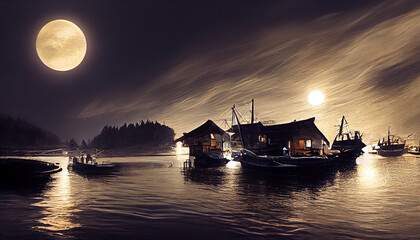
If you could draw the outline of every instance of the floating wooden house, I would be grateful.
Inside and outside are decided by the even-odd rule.
[[[175,140],[176,142],[181,141],[183,146],[189,148],[189,155],[195,158],[195,166],[213,166],[218,165],[225,164],[229,161],[223,157],[223,147],[224,143],[229,142],[230,137],[225,131],[218,126],[212,121],[208,120],[203,124],[190,132],[186,133],[181,137]]]
[[[230,129],[234,131],[232,138],[234,142],[241,139],[245,149],[249,150],[256,154],[261,155],[279,156],[280,155],[288,155],[292,157],[305,156],[319,156],[324,155],[324,151],[328,148],[330,143],[320,130],[314,125],[315,118],[312,118],[304,120],[291,122],[286,124],[268,125],[263,125],[261,122],[249,124],[241,124],[239,129],[236,125]]]

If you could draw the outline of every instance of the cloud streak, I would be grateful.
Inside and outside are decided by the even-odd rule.
[[[420,52],[420,9],[418,5],[407,8],[404,2],[382,2],[373,8],[361,9],[357,11],[330,14],[313,20],[282,23],[254,34],[250,32],[248,38],[229,42],[225,46],[202,51],[198,45],[186,50],[187,54],[180,57],[177,64],[167,69],[162,69],[162,74],[154,79],[150,85],[115,94],[114,96],[97,97],[79,112],[78,118],[85,119],[101,116],[118,115],[129,115],[140,118],[149,118],[164,121],[175,130],[178,135],[190,130],[210,118],[218,120],[229,117],[229,108],[234,104],[243,104],[255,97],[258,117],[262,120],[272,119],[279,123],[316,116],[318,125],[330,139],[336,134],[333,125],[337,123],[342,115],[346,115],[353,127],[364,132],[366,140],[373,140],[386,133],[386,129],[390,124],[395,133],[406,134],[417,131],[420,127],[418,102],[420,101],[420,60],[417,56]],[[307,101],[308,94],[314,90],[321,90],[325,95],[326,101],[318,107],[311,106]]]

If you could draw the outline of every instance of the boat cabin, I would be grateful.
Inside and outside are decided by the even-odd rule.
[[[324,152],[328,147],[330,143],[314,123],[315,118],[311,118],[306,120],[296,121],[296,120],[290,123],[264,126],[262,123],[246,124],[242,124],[239,129],[236,125],[232,129],[237,131],[232,135],[233,139],[242,138],[244,148],[249,150],[259,155],[266,155],[277,156],[281,155],[300,156],[317,156],[324,155]]]
[[[362,149],[366,146],[363,142],[362,139],[362,134],[358,131],[353,131],[349,129],[348,125],[349,125],[347,121],[344,116],[343,116],[341,120],[341,124],[336,126],[340,127],[339,128],[339,130],[335,138],[331,148],[333,150],[338,150],[342,153],[352,151],[354,152],[354,157],[357,157],[363,153]]]
[[[205,123],[188,133],[183,133],[185,135],[175,140],[177,143],[178,141],[182,142],[183,147],[189,147],[189,155],[193,156],[197,155],[203,152],[222,152],[224,143],[229,142],[229,135],[212,121],[208,119]]]

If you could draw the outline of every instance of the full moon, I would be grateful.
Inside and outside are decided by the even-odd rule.
[[[41,29],[37,37],[36,46],[37,53],[41,61],[50,68],[57,71],[67,71],[75,68],[82,62],[85,56],[87,48],[87,44],[85,36],[79,27],[70,21],[59,19],[60,20],[55,20],[48,23]]]
[[[312,92],[311,92],[308,97],[308,99],[309,103],[315,106],[319,105],[323,102],[324,98],[324,94],[321,92],[317,90]]]

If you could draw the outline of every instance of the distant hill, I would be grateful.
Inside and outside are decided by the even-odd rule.
[[[105,126],[99,135],[93,138],[89,145],[89,147],[108,149],[115,148],[136,147],[143,148],[145,147],[156,148],[164,146],[169,146],[173,144],[175,133],[173,129],[165,125],[163,125],[157,122],[141,121],[140,123],[132,124],[125,124],[120,127],[110,126]]]
[[[0,114],[0,148],[32,148],[52,146],[56,146],[60,144],[60,139],[55,135],[49,131],[40,128],[21,119],[16,119],[9,116],[4,115]]]

